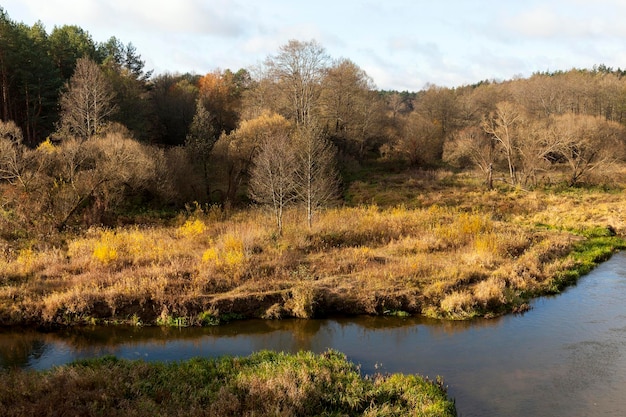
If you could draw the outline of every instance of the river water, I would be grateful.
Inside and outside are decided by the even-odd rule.
[[[417,373],[433,378],[443,376],[450,396],[455,399],[459,416],[626,416],[626,253],[619,253],[580,280],[577,285],[554,297],[545,297],[535,300],[530,311],[522,315],[511,315],[497,319],[466,322],[447,322],[414,318],[368,317],[318,320],[246,321],[210,328],[131,328],[123,327],[85,328],[52,333],[0,331],[0,366],[45,369],[74,360],[110,354],[123,358],[161,361],[182,360],[197,356],[244,355],[263,349],[293,352],[304,349],[319,352],[332,348],[344,352],[352,362],[360,365],[362,373],[389,372]]]

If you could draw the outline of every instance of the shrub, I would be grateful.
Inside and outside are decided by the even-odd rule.
[[[206,225],[199,219],[193,220],[187,220],[183,225],[179,227],[178,232],[182,237],[188,238],[200,235],[204,233],[206,229]]]

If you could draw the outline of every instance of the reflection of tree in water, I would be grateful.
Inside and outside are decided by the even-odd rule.
[[[315,346],[329,342],[333,336],[326,331],[320,332],[321,329],[327,330],[328,326],[326,326],[327,320],[303,319],[285,319],[287,320],[267,321],[266,323],[268,328],[272,329],[272,331],[259,337],[255,337],[252,341],[253,350],[270,350],[292,352],[297,352],[303,350],[310,351],[316,351]]]
[[[40,359],[46,351],[48,344],[45,340],[45,335],[34,333],[36,332],[29,332],[27,333],[0,333],[0,368],[27,367],[32,359]]]
[[[373,316],[316,320],[289,319],[272,321],[268,320],[252,320],[238,321],[219,326],[199,328],[103,326],[71,328],[51,333],[41,333],[34,331],[0,333],[0,367],[26,367],[50,350],[50,345],[59,343],[71,349],[80,357],[88,357],[106,353],[114,354],[123,346],[143,346],[140,350],[149,349],[149,345],[162,346],[174,341],[187,341],[200,345],[208,339],[237,343],[248,343],[254,351],[265,350],[296,352],[301,350],[322,351],[335,346],[343,341],[348,340],[358,343],[383,343],[402,344],[413,338],[415,343],[420,343],[422,332],[426,331],[432,338],[445,337],[479,328],[497,326],[503,323],[501,319],[458,322],[444,321],[414,317],[405,318]]]

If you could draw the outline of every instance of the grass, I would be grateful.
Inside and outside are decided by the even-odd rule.
[[[406,170],[391,174],[374,174],[363,195],[363,181],[354,183],[347,191],[353,201],[364,201],[374,194],[379,204],[359,204],[320,211],[311,230],[307,228],[303,213],[295,209],[287,210],[283,235],[276,236],[272,215],[258,208],[228,213],[216,209],[195,207],[168,223],[119,227],[112,229],[95,228],[63,236],[64,245],[30,243],[4,251],[0,258],[0,325],[34,324],[43,326],[101,322],[183,325],[216,324],[228,317],[306,318],[337,314],[382,314],[392,310],[450,319],[465,319],[480,316],[490,317],[527,308],[530,297],[559,291],[625,245],[626,221],[622,212],[626,199],[622,193],[595,188],[526,191],[515,187],[486,191],[469,176],[446,173],[426,175]],[[392,202],[384,203],[387,194],[396,196]],[[398,196],[409,194],[414,196],[400,201]]]
[[[288,354],[263,351],[247,357],[223,357],[215,359],[195,359],[167,364],[120,360],[109,356],[98,359],[78,362],[43,372],[12,370],[0,372],[0,408],[5,416],[42,415],[173,416],[359,416],[456,416],[454,402],[447,398],[446,391],[441,380],[433,382],[416,375],[391,374],[363,377],[356,366],[346,360],[343,354],[331,350],[318,355],[307,352]]]

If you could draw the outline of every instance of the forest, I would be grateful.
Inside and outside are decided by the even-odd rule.
[[[0,8],[0,273],[0,323],[69,323],[103,319],[164,324],[182,318],[188,324],[207,324],[225,317],[307,317],[334,312],[378,314],[399,311],[451,318],[495,315],[526,309],[529,296],[558,291],[623,244],[624,220],[619,214],[626,153],[626,73],[606,66],[534,74],[528,78],[492,80],[451,88],[428,85],[418,92],[380,91],[366,72],[349,59],[334,59],[317,41],[290,40],[260,65],[246,69],[218,69],[206,74],[153,74],[133,45],[115,38],[96,43],[88,31],[76,26],[46,27],[15,22]]]

